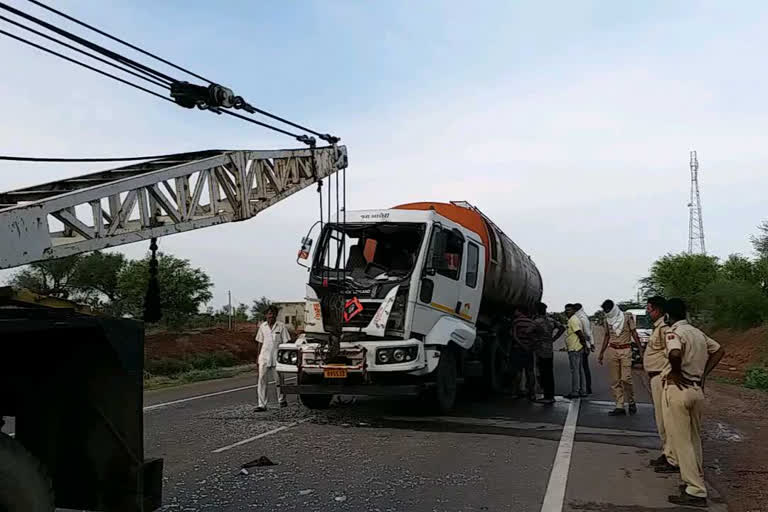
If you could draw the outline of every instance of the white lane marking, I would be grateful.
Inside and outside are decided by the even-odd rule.
[[[254,441],[274,434],[288,429],[310,420],[312,418],[305,418],[283,426],[279,427],[255,436],[237,442],[214,450],[211,453],[220,453],[231,449]]]
[[[250,386],[245,386],[222,391],[195,396],[148,406],[144,407],[142,411],[146,412],[165,407],[191,401],[237,392],[255,388],[258,386],[256,385],[248,385]],[[285,381],[290,381],[295,379],[297,377],[290,377],[285,379]],[[275,384],[275,381],[271,381],[267,384]]]
[[[571,402],[555,457],[543,503],[541,508],[541,512],[561,512],[563,507],[568,476],[571,460],[580,406],[580,399],[575,399]]]
[[[586,402],[591,404],[609,406],[608,405],[612,406],[616,405],[614,401],[600,400],[587,400],[584,402]],[[642,403],[638,402],[636,404],[638,408],[652,407],[652,404],[648,403]]]

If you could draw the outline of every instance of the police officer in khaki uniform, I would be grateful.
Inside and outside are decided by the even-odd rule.
[[[685,303],[680,299],[668,299],[666,306],[667,322],[670,326],[666,336],[667,351],[669,366],[663,375],[662,416],[668,440],[679,465],[681,478],[683,482],[680,495],[669,496],[669,502],[679,505],[707,507],[707,491],[704,479],[701,441],[700,434],[704,396],[702,388],[706,377],[722,358],[724,351],[719,344],[691,325],[686,320],[687,312]]]
[[[637,332],[634,318],[630,313],[621,311],[612,300],[607,300],[602,303],[602,308],[606,315],[604,326],[605,334],[598,360],[601,366],[605,359],[609,369],[612,382],[611,386],[616,404],[614,409],[608,413],[613,416],[627,415],[624,406],[626,401],[629,405],[629,413],[634,415],[637,411],[632,380],[631,355],[631,345],[633,338],[639,347],[640,340]]]
[[[658,459],[653,459],[650,463],[652,467],[664,468],[664,472],[678,472],[676,460],[667,439],[663,418],[662,396],[663,392],[663,383],[662,374],[669,365],[666,348],[666,339],[667,327],[665,321],[665,312],[666,300],[660,296],[654,296],[647,300],[646,310],[654,325],[653,330],[644,353],[643,362],[644,368],[648,374],[657,428],[662,444],[662,454]]]

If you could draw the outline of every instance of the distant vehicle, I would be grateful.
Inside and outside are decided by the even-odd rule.
[[[642,365],[642,360],[644,352],[653,329],[653,324],[645,309],[630,309],[626,311],[631,313],[635,319],[637,331],[642,346],[636,347],[633,343],[632,352],[632,361],[633,365]]]

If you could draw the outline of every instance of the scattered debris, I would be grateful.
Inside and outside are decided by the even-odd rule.
[[[360,427],[367,427],[371,426],[371,424],[366,422],[359,422],[358,425]]]
[[[298,495],[305,496],[313,493],[315,491],[312,489],[304,489],[306,490],[300,490]]]
[[[337,502],[345,502],[347,499],[347,497],[345,496],[337,496],[333,499]]]
[[[249,475],[249,473],[247,469],[243,468],[240,470],[240,474],[245,475]]]
[[[249,462],[242,465],[242,468],[262,467],[267,466],[273,466],[277,464],[273,462],[265,456],[258,457],[259,458]]]

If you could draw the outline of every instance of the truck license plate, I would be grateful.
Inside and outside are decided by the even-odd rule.
[[[329,378],[342,379],[347,378],[347,368],[324,368],[324,377]]]

